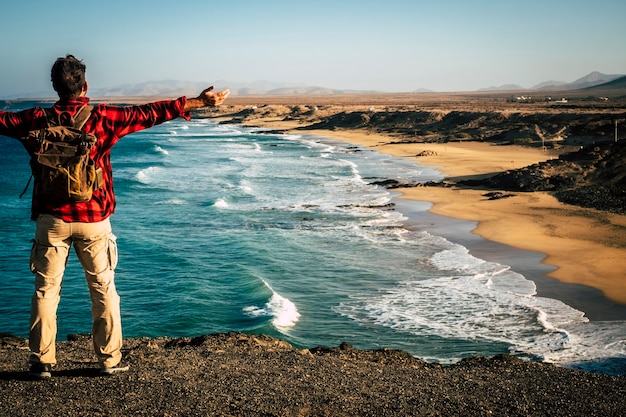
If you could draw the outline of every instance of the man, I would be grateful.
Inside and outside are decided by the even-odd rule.
[[[95,107],[81,129],[96,136],[97,141],[90,151],[90,156],[102,171],[102,185],[94,191],[91,200],[84,202],[58,202],[40,195],[33,191],[31,219],[36,221],[36,231],[31,256],[31,269],[35,276],[35,291],[32,297],[29,344],[31,352],[29,374],[36,378],[49,378],[55,362],[56,316],[65,265],[72,245],[84,270],[91,297],[93,325],[92,329],[93,345],[103,376],[129,370],[121,361],[122,333],[119,300],[114,281],[114,272],[117,262],[117,249],[109,218],[115,207],[110,151],[121,137],[179,117],[190,119],[190,111],[197,108],[220,105],[229,94],[228,90],[214,93],[210,86],[194,98],[181,97],[175,100],[162,101],[134,106],[112,106],[101,104]],[[61,120],[74,116],[90,101],[87,97],[88,84],[85,79],[86,64],[70,55],[56,59],[51,71],[52,84],[60,99],[47,111]],[[37,107],[17,112],[0,112],[0,134],[21,140],[31,158],[38,147],[37,140],[24,139],[28,132],[46,127],[48,118],[44,109]]]

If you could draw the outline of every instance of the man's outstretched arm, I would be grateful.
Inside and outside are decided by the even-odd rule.
[[[212,92],[215,86],[211,86],[200,93],[199,97],[193,98],[187,98],[183,111],[185,113],[198,108],[207,107],[214,107],[219,105],[224,102],[224,101],[230,93],[228,89],[218,92]]]

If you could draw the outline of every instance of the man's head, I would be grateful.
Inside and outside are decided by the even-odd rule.
[[[58,93],[60,99],[68,100],[76,98],[80,96],[86,86],[86,82],[85,75],[86,67],[84,63],[76,58],[72,55],[58,58],[51,68],[51,79],[54,90]]]

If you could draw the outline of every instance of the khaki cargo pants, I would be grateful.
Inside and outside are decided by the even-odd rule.
[[[91,297],[93,326],[92,331],[94,349],[101,367],[113,367],[121,360],[122,333],[120,311],[120,300],[114,284],[114,270],[117,264],[117,252],[116,239],[113,233],[108,219],[95,223],[68,223],[50,215],[40,215],[36,223],[36,234],[31,253],[31,269],[35,276],[35,291],[32,299],[29,344],[31,352],[30,363],[56,364],[56,356],[55,344],[57,329],[56,317],[60,296],[62,281],[70,250],[72,244],[83,268]]]

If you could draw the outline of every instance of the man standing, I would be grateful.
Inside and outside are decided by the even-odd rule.
[[[36,221],[36,232],[30,259],[30,267],[35,276],[35,290],[32,298],[29,341],[30,351],[30,376],[37,378],[49,378],[56,361],[56,313],[60,298],[61,285],[67,259],[72,244],[84,271],[91,297],[93,325],[92,329],[93,345],[103,376],[129,370],[121,361],[122,334],[119,298],[115,288],[114,272],[117,262],[117,245],[108,219],[115,209],[115,200],[110,153],[112,147],[124,136],[179,117],[190,119],[190,111],[197,108],[220,105],[229,94],[228,90],[214,93],[211,86],[194,98],[181,97],[175,100],[160,101],[136,106],[113,106],[101,104],[94,107],[81,129],[98,138],[89,153],[101,178],[89,201],[68,201],[47,197],[37,192],[38,186],[36,176],[32,202],[31,219]],[[34,108],[16,112],[0,112],[0,134],[20,140],[32,158],[39,148],[38,142],[27,137],[29,132],[47,127],[49,119],[72,121],[89,102],[87,95],[88,85],[85,78],[86,65],[71,55],[56,59],[51,71],[51,82],[60,99],[50,109]]]

